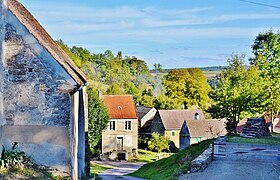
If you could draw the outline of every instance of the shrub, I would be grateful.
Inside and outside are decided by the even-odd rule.
[[[19,167],[22,167],[27,165],[32,166],[33,164],[30,157],[25,154],[24,152],[19,150],[16,142],[14,142],[11,150],[6,149],[2,144],[2,148],[3,147],[1,158],[1,168]]]
[[[138,148],[141,149],[147,149],[148,147],[149,138],[147,136],[143,135],[139,135],[138,138]]]
[[[158,152],[162,152],[164,150],[168,150],[169,148],[169,140],[165,137],[157,133],[153,133],[151,138],[149,142],[148,140],[148,146],[150,150],[154,150]]]

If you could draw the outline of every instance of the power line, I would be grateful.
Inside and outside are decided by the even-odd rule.
[[[258,5],[269,7],[280,9],[280,6],[276,6],[268,4],[260,3],[246,0],[238,0],[240,1],[249,3],[253,4]]]

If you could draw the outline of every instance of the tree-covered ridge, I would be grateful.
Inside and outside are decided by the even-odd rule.
[[[180,109],[194,106],[205,107],[209,99],[208,94],[210,90],[210,87],[207,82],[207,79],[201,70],[197,68],[186,69],[182,70],[172,70],[167,73],[164,73],[160,64],[155,64],[154,73],[150,73],[147,65],[144,60],[139,59],[134,56],[127,56],[123,57],[120,51],[115,55],[109,50],[98,54],[90,53],[87,49],[75,46],[69,47],[62,41],[60,40],[56,42],[68,55],[81,70],[86,74],[89,79],[90,84],[90,88],[94,89],[96,92],[100,90],[105,94],[119,94],[132,94],[136,104],[151,107],[155,107],[159,109]]]

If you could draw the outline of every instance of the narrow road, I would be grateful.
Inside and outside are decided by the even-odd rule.
[[[187,179],[194,180],[245,180],[243,179],[250,180],[279,180],[280,178],[280,164],[276,163],[259,162],[255,161],[248,162],[242,161],[243,162],[235,161],[229,161],[222,158],[217,158],[202,172],[201,172],[186,174],[180,177],[179,180],[183,180]]]
[[[98,174],[102,179],[103,180],[125,180],[142,180],[142,179],[130,176],[124,176],[137,170],[146,163],[135,163],[123,161],[118,162],[112,161],[94,161],[94,163],[102,165],[107,165],[115,167],[116,168],[110,169]]]
[[[183,180],[187,179],[194,180],[245,180],[280,180],[280,146],[276,145],[269,145],[247,144],[230,143],[226,142],[219,143],[217,148],[215,144],[215,150],[217,150],[217,156],[214,156],[214,161],[202,172],[192,173],[183,175],[178,179]]]

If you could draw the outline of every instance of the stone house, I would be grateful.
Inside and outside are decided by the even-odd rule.
[[[87,123],[87,97],[85,89],[87,82],[86,77],[75,65],[38,22],[23,5],[16,0],[1,0],[0,3],[0,40],[1,38],[0,49],[1,56],[0,65],[0,143],[7,148],[11,147],[14,142],[18,143],[20,149],[26,152],[32,159],[36,163],[60,170],[70,175],[74,180],[86,173],[86,160],[85,155]]]
[[[142,106],[137,106],[136,109],[137,114],[139,121],[140,126],[139,127],[139,135],[151,136],[151,123],[154,118],[155,115],[157,111],[155,108],[151,108]]]
[[[193,144],[209,138],[212,138],[226,133],[223,119],[219,121],[217,120],[206,120],[202,110],[194,109],[190,109],[186,110],[158,110],[151,124],[151,132],[157,132],[162,135],[173,141],[177,149],[182,149],[191,144]]]
[[[136,154],[138,143],[138,120],[135,105],[133,99],[131,95],[103,95],[102,98],[104,105],[107,107],[110,119],[108,125],[107,129],[104,130],[102,134],[102,154],[107,155],[111,159],[127,159],[132,156],[135,151]]]

